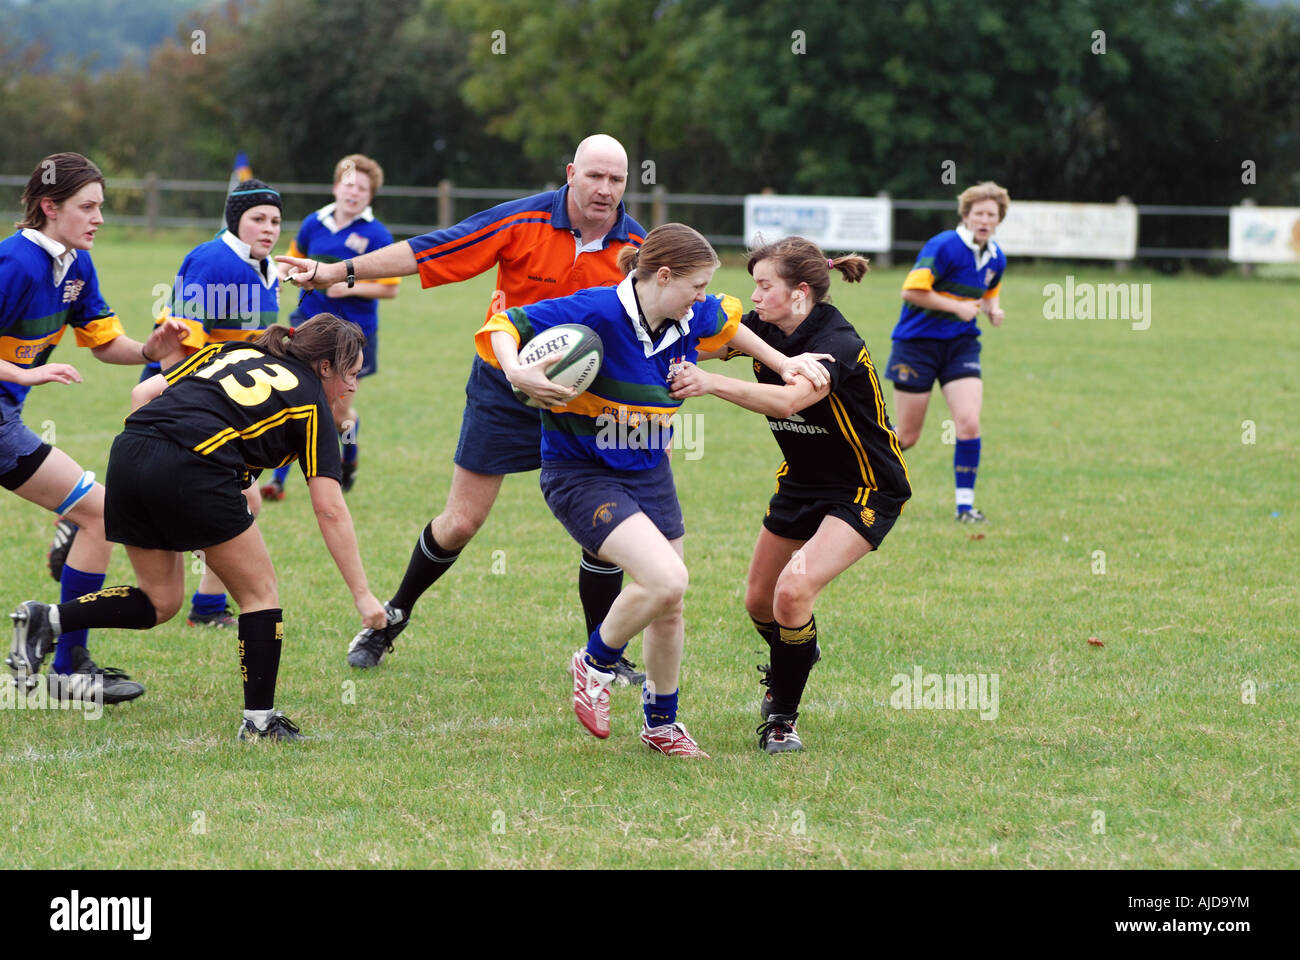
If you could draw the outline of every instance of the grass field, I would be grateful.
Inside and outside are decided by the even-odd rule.
[[[816,611],[827,658],[813,671],[800,722],[806,752],[773,758],[755,750],[760,646],[740,603],[747,561],[780,456],[763,419],[709,398],[687,404],[703,426],[702,457],[675,461],[691,573],[681,717],[714,759],[692,763],[653,756],[635,740],[641,718],[636,692],[616,690],[612,738],[596,742],[572,717],[565,664],[583,635],[575,588],[578,551],[543,504],[534,474],[509,478],[486,528],[424,600],[383,668],[358,675],[343,660],[357,615],[320,539],[298,475],[285,502],[266,506],[261,524],[277,568],[287,629],[277,705],[317,740],[288,749],[235,743],[241,703],[233,635],[185,628],[182,617],[149,633],[99,631],[90,643],[98,662],[124,667],[149,687],[146,696],[90,722],[79,714],[15,712],[1,720],[0,794],[19,798],[0,837],[0,863],[12,867],[994,867],[1293,867],[1300,859],[1300,689],[1296,647],[1300,412],[1300,284],[1074,269],[1075,282],[1151,284],[1151,328],[1133,331],[1129,320],[1044,320],[1044,289],[1070,270],[1012,266],[1004,286],[1005,327],[986,331],[984,449],[976,500],[991,519],[981,537],[952,521],[952,449],[942,441],[946,407],[936,398],[921,442],[907,455],[915,496],[883,547],[828,588]],[[373,589],[384,600],[396,586],[418,530],[445,501],[475,329],[492,292],[491,278],[424,292],[412,278],[382,311],[381,373],[360,390],[362,468],[350,501]],[[77,363],[85,383],[34,389],[24,419],[100,476],[138,370],[100,365],[67,338],[54,357]],[[194,237],[152,240],[102,233],[94,254],[106,295],[135,337],[148,331],[154,284],[168,284]],[[44,567],[51,515],[5,494],[0,605],[58,597]],[[995,720],[969,710],[894,710],[891,677],[923,672],[998,675],[1000,702]],[[831,291],[884,367],[903,271],[896,267]],[[713,289],[749,296],[744,270],[725,268]],[[119,549],[107,582],[134,582]]]

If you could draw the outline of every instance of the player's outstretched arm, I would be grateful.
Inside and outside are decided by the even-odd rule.
[[[354,275],[356,280],[373,280],[411,275],[417,272],[415,254],[408,242],[400,241],[353,259]],[[280,255],[275,257],[275,262],[291,268],[281,276],[306,289],[326,289],[333,284],[346,281],[347,273],[345,262],[325,264],[313,259]]]
[[[765,366],[777,372],[788,383],[793,383],[795,376],[802,376],[818,388],[829,383],[829,374],[820,361],[827,360],[834,362],[834,358],[828,353],[805,353],[790,357],[770,346],[748,327],[739,326],[724,350],[708,354],[700,353],[700,359],[708,359],[725,354],[726,350],[735,349],[757,360]]]
[[[684,399],[695,396],[713,395],[749,410],[779,419],[784,419],[822,399],[830,393],[830,382],[818,388],[803,376],[797,376],[793,383],[779,385],[747,382],[719,374],[708,373],[691,363],[685,363],[678,370],[671,383],[670,395],[675,399]]]
[[[155,327],[146,341],[142,343],[124,335],[116,337],[112,340],[91,348],[93,355],[102,362],[123,365],[139,365],[157,361],[172,356],[181,349],[181,345],[190,332],[190,328],[180,319],[170,318]]]
[[[49,364],[34,368],[26,368],[0,359],[0,381],[10,382],[29,387],[48,382],[73,383],[82,381],[81,376],[72,365],[59,363]]]
[[[328,477],[315,476],[308,480],[309,493],[320,531],[327,548],[354,598],[354,602],[365,627],[380,629],[387,625],[387,616],[382,605],[370,591],[360,556],[352,522],[338,481]]]

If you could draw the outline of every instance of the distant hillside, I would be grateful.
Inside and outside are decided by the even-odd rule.
[[[151,49],[173,33],[183,16],[193,10],[210,8],[222,0],[0,0],[0,32],[7,44],[22,47],[38,44],[46,51],[42,66],[49,68],[68,58],[80,61],[93,56],[93,71],[113,69],[125,62],[144,63]]]

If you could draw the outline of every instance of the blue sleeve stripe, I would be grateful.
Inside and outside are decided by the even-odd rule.
[[[429,262],[461,251],[508,229],[521,224],[536,223],[549,223],[551,218],[549,216],[513,220],[487,233],[477,236],[470,240],[457,246],[442,250],[437,253],[416,255],[421,263]]]

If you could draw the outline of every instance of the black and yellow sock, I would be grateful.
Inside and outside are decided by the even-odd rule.
[[[56,605],[61,633],[91,628],[151,629],[157,622],[156,610],[145,592],[134,586],[113,586],[84,595],[74,600]]]
[[[588,636],[604,621],[610,609],[623,588],[623,572],[620,567],[605,562],[584,550],[581,558],[578,578],[580,599],[585,616]]]
[[[414,548],[402,581],[390,602],[392,606],[404,611],[408,616],[417,600],[452,566],[461,550],[449,551],[438,544],[431,531],[430,525],[426,524]]]
[[[245,710],[271,710],[273,704],[283,637],[282,609],[275,608],[240,614],[238,621],[238,652],[243,683]]]
[[[752,617],[751,620],[756,630],[770,648],[777,641],[778,635],[778,628],[775,621],[760,621]]]
[[[796,713],[811,669],[816,659],[817,633],[814,615],[802,627],[789,627],[779,624],[777,641],[772,644],[772,668],[769,674],[773,713],[787,715]]]

